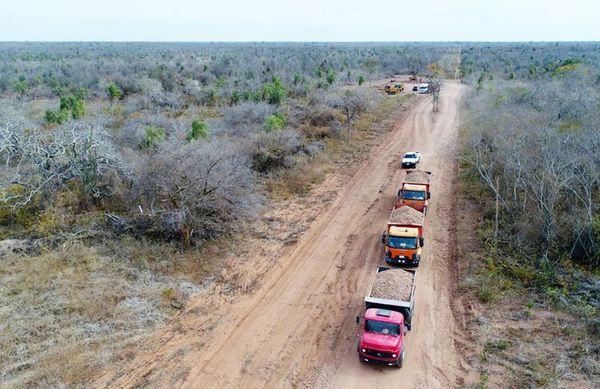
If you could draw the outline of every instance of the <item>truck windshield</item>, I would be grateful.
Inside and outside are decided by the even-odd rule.
[[[372,332],[384,334],[388,335],[399,336],[400,332],[400,328],[398,324],[384,322],[373,320],[366,320],[365,325],[365,330],[368,332]]]
[[[405,158],[408,159],[416,159],[416,155],[414,154],[405,154]]]
[[[404,199],[413,200],[424,200],[426,199],[425,192],[421,191],[414,191],[404,190],[402,193]]]
[[[404,237],[390,236],[388,242],[388,246],[392,248],[409,249],[416,249],[417,240],[416,237]]]

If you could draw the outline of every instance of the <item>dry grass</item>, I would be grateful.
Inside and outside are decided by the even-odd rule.
[[[174,300],[182,302],[192,294],[202,292],[201,288],[185,278],[169,272],[179,262],[191,262],[168,246],[153,246],[133,241],[116,243],[111,247],[90,248],[78,243],[68,243],[58,249],[33,257],[10,255],[0,258],[0,350],[0,386],[17,387],[35,387],[86,386],[101,368],[120,359],[127,346],[136,344],[175,311],[172,305]]]

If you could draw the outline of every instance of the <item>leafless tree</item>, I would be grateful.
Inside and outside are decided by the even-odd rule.
[[[87,125],[77,124],[56,128],[51,135],[36,128],[32,129],[7,121],[1,121],[0,126],[0,156],[4,162],[3,172],[0,176],[0,189],[15,186],[21,188],[18,195],[9,195],[7,191],[2,192],[12,197],[3,199],[2,203],[17,207],[27,206],[36,196],[46,197],[52,192],[63,187],[74,180],[80,184],[86,199],[97,198],[112,190],[110,179],[116,178],[123,179],[128,178],[128,170],[121,160],[119,154],[109,140],[109,136],[100,129]]]
[[[333,97],[330,103],[332,107],[339,109],[344,114],[346,121],[346,130],[347,134],[346,139],[349,142],[351,138],[352,128],[355,119],[369,108],[370,104],[370,100],[363,91],[357,90],[343,90],[340,96]]]
[[[138,195],[138,200],[153,214],[169,213],[177,215],[178,226],[183,244],[187,246],[195,240],[208,238],[226,231],[239,229],[242,221],[256,214],[261,203],[261,196],[257,190],[255,178],[251,169],[249,159],[232,143],[219,140],[208,142],[194,142],[187,144],[176,142],[166,142],[154,153],[139,160],[136,168],[135,191]]]

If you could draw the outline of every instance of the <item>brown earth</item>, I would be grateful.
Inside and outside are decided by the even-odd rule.
[[[470,342],[462,336],[464,322],[455,300],[455,241],[456,145],[459,103],[465,88],[458,83],[447,81],[442,88],[440,113],[431,113],[431,97],[421,96],[410,112],[385,135],[356,172],[344,180],[328,178],[318,189],[325,204],[314,204],[313,211],[301,216],[314,220],[297,242],[282,250],[267,245],[248,253],[248,261],[238,257],[223,271],[238,269],[235,277],[247,277],[249,294],[235,294],[227,300],[224,293],[209,293],[197,297],[171,327],[149,344],[142,344],[138,350],[132,350],[132,360],[101,377],[96,386],[125,387],[254,388],[270,387],[409,388],[460,387],[471,372],[461,356],[462,344]],[[375,267],[383,263],[383,252],[380,238],[404,173],[399,167],[401,156],[407,149],[421,151],[421,168],[432,171],[432,198],[427,217],[429,246],[423,250],[423,259],[418,270],[415,313],[412,332],[406,336],[406,362],[401,370],[384,369],[359,364],[355,348],[358,330],[354,317],[362,313],[363,299]],[[251,258],[263,258],[262,266],[255,264]],[[255,282],[257,272],[261,274],[259,285]]]

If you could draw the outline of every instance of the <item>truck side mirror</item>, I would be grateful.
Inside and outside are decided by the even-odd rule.
[[[421,247],[424,247],[424,238],[420,238],[419,242]]]
[[[402,190],[398,190],[398,194],[397,192],[398,197],[402,197]]]
[[[360,316],[357,315],[356,318],[356,324],[358,325],[360,322]]]
[[[384,244],[386,243],[386,237],[387,237],[385,233],[384,233],[381,238],[381,243]]]
[[[427,192],[427,199],[430,199],[431,197],[431,192]]]

